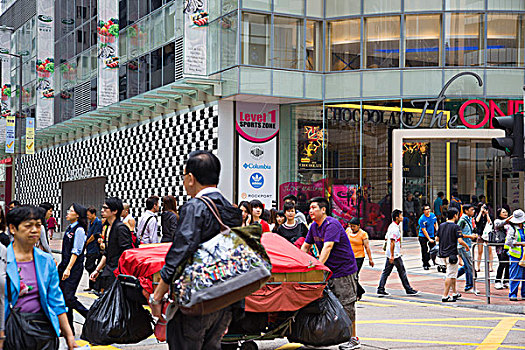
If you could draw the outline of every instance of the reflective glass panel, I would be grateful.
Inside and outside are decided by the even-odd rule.
[[[326,17],[338,17],[348,15],[355,15],[361,13],[361,0],[343,0],[345,1],[337,0],[326,0]]]
[[[327,38],[326,42],[329,43],[326,60],[327,64],[327,70],[335,71],[344,70],[359,69],[361,53],[360,44],[361,38],[360,19],[349,19],[351,20],[332,21],[327,23]]]
[[[303,69],[304,60],[303,39],[303,21],[299,19],[286,17],[282,17],[274,16],[274,42],[273,65],[275,67],[293,69]]]
[[[306,26],[306,70],[322,70],[322,22],[308,20]]]
[[[523,66],[524,46],[524,19],[523,15],[507,14],[489,14],[487,25],[487,65],[492,66]]]
[[[407,15],[405,22],[406,37],[405,50],[405,67],[411,67],[434,66],[439,66],[440,50],[440,15]]]
[[[400,26],[400,16],[393,16],[391,17],[373,17],[365,19],[365,24],[366,36],[365,40],[366,50],[366,62],[365,66],[368,68],[378,68],[399,67]]]
[[[451,66],[475,66],[480,65],[481,55],[480,56],[483,40],[480,33],[482,17],[478,14],[447,14],[445,24],[445,43],[446,65]]]
[[[300,15],[304,15],[304,0],[274,0],[274,11],[276,12],[293,14]]]
[[[270,16],[260,14],[244,13],[242,21],[242,35],[241,39],[242,63],[245,64],[265,66],[269,66],[270,30]]]
[[[237,12],[234,12],[229,15],[222,17],[219,21],[219,29],[221,37],[221,43],[222,47],[220,51],[221,59],[221,70],[231,66],[235,65],[238,61],[237,56],[237,39],[238,41],[237,32],[238,27],[237,22]]]
[[[366,0],[362,3],[364,3],[364,13],[377,13],[398,12],[401,10],[401,0]],[[434,3],[437,0],[433,0]]]

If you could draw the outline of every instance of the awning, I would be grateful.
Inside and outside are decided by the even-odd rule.
[[[65,121],[37,131],[35,135],[36,148],[39,149],[93,135],[114,128],[118,128],[147,119],[152,119],[162,115],[185,110],[218,100],[221,90],[221,81],[202,78],[185,78],[178,81],[127,99],[105,107],[101,107]],[[0,157],[9,156],[5,152],[4,147],[0,147]],[[25,135],[22,139],[22,147],[25,147]]]

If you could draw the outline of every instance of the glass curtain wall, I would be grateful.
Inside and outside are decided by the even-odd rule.
[[[440,42],[441,24],[440,15],[428,14],[430,15],[407,15],[405,19],[405,67],[414,67],[437,66],[441,65]]]
[[[479,66],[483,59],[482,51],[483,47],[482,24],[482,15],[478,14],[464,13],[454,13],[450,14],[445,14],[445,40],[446,66]]]
[[[241,42],[242,64],[265,66],[269,66],[270,60],[270,16],[268,15],[248,13],[244,13],[242,17],[242,27]]]
[[[274,16],[274,23],[273,46],[273,67],[291,69],[304,69],[304,51],[303,42],[304,34],[303,20],[295,18]]]
[[[400,57],[400,16],[391,16],[389,17],[371,17],[365,19],[365,57],[366,61],[365,68],[388,68],[399,67]]]
[[[318,71],[322,70],[322,50],[323,46],[322,39],[322,22],[310,20],[307,20],[306,27],[306,70]]]
[[[524,66],[524,47],[525,25],[524,15],[514,14],[489,14],[487,20],[487,66]]]
[[[327,46],[326,54],[327,70],[332,71],[348,70],[359,69],[361,66],[361,19],[348,19],[350,20],[332,21],[327,23]]]

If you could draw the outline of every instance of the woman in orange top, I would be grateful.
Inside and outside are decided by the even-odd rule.
[[[356,259],[358,270],[358,275],[362,267],[365,257],[365,249],[368,256],[370,266],[373,268],[374,264],[369,244],[368,235],[366,231],[360,229],[360,223],[358,218],[353,218],[350,222],[349,226],[346,230],[346,232],[350,241],[353,252]]]

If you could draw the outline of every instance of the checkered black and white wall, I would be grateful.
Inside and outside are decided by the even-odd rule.
[[[125,202],[129,202],[132,208],[132,213],[136,218],[144,209],[145,199],[152,195],[164,196],[170,194],[176,197],[180,206],[187,198],[179,175],[183,173],[184,162],[191,151],[198,149],[212,150],[217,154],[218,146],[218,106],[216,105],[184,114],[162,118],[73,142],[68,144],[38,151],[33,155],[25,155],[22,160],[21,187],[21,203],[36,204],[46,201],[55,205],[55,216],[60,217],[61,190],[59,185],[64,181],[69,181],[68,169],[90,169],[90,177],[106,177],[105,197],[118,196]]]

